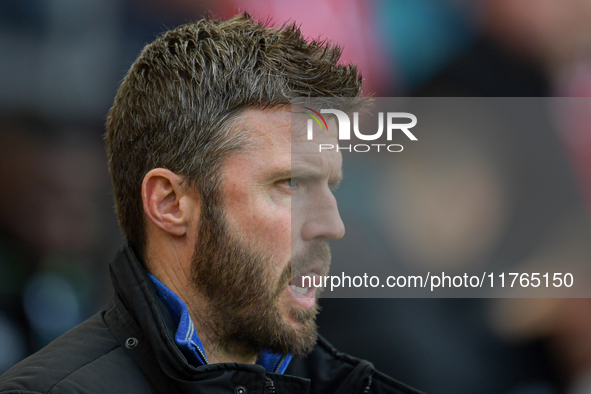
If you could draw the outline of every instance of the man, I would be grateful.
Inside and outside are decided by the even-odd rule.
[[[335,151],[318,156],[318,143],[335,141],[334,132],[318,133],[315,141],[308,141],[297,126],[292,136],[291,96],[354,97],[360,93],[360,79],[354,67],[337,65],[340,49],[321,42],[307,43],[294,25],[270,29],[242,14],[225,22],[204,20],[169,31],[145,48],[122,83],[108,117],[106,140],[118,218],[128,242],[110,267],[116,294],[114,304],[8,371],[0,380],[0,392],[54,393],[69,392],[126,393],[411,393],[415,391],[374,370],[371,364],[338,352],[316,334],[317,288],[306,288],[302,276],[326,275],[331,254],[325,241],[343,237],[344,229],[330,187],[340,182],[342,157]]]

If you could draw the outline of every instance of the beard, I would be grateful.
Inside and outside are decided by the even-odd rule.
[[[311,245],[305,252],[293,257],[276,280],[272,255],[257,250],[231,231],[225,218],[223,209],[216,203],[203,204],[202,217],[192,263],[192,280],[196,290],[204,297],[208,304],[203,321],[199,322],[212,346],[228,352],[245,355],[258,354],[264,350],[282,354],[292,354],[296,356],[304,356],[311,352],[317,340],[317,326],[315,320],[319,307],[317,303],[310,310],[301,310],[290,303],[285,313],[281,313],[280,300],[294,274],[301,274],[318,261],[324,261],[321,275],[327,274],[330,261],[330,250],[327,242],[318,242]],[[297,323],[295,326],[286,321],[286,317]],[[316,298],[322,289],[317,288]]]

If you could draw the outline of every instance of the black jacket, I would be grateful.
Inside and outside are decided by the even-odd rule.
[[[146,272],[129,247],[125,247],[117,256],[111,266],[111,274],[116,293],[113,305],[107,310],[99,313],[12,368],[0,377],[0,393],[126,393],[238,393],[242,394],[267,393],[352,393],[419,393],[375,370],[371,364],[338,352],[321,337],[310,356],[292,360],[284,375],[266,373],[262,366],[248,364],[228,363],[195,367],[189,364],[174,342],[175,325],[168,311],[159,298],[153,285]]]

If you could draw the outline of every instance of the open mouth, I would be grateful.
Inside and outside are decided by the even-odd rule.
[[[322,278],[321,273],[327,270],[327,262],[321,260],[311,264],[295,264],[291,266],[294,275],[288,283],[287,290],[290,294],[292,299],[304,309],[312,309],[315,305],[317,296],[322,289]]]
[[[320,289],[322,281],[321,275],[319,274],[324,266],[324,262],[319,262],[313,266],[303,270],[289,281],[288,286],[292,299],[304,309],[311,309],[315,306],[317,293]]]
[[[300,287],[292,284],[290,286],[291,290],[300,294],[305,295],[309,292],[309,288]]]
[[[313,285],[318,285],[321,281],[320,275],[312,272],[302,274],[295,277],[289,282],[289,287],[291,290],[293,296],[299,298],[315,298],[316,287]]]

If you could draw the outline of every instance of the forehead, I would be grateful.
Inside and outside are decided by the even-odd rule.
[[[337,132],[336,121],[331,117],[327,117],[328,130],[320,129],[314,123],[314,140],[307,140],[307,122],[308,118],[297,106],[290,110],[290,105],[267,109],[259,109],[251,108],[244,111],[240,118],[240,125],[249,135],[253,149],[259,149],[280,148],[294,154],[306,154],[319,153],[319,144],[337,144]]]
[[[269,109],[247,109],[241,115],[238,122],[238,127],[248,134],[249,145],[241,152],[231,156],[226,161],[225,170],[234,174],[243,176],[247,175],[262,179],[282,176],[290,178],[290,171],[300,172],[315,172],[318,177],[336,177],[341,171],[341,154],[334,151],[327,151],[319,152],[319,144],[324,143],[336,144],[336,132],[318,132],[311,141],[306,138],[306,131],[301,126],[301,122],[296,117],[300,113],[292,114],[289,106]]]
[[[289,107],[279,107],[275,108],[262,109],[250,108],[243,111],[240,117],[239,124],[249,135],[251,144],[251,149],[257,150],[263,148],[268,148],[272,147],[290,150],[291,136],[290,127],[291,119]]]

